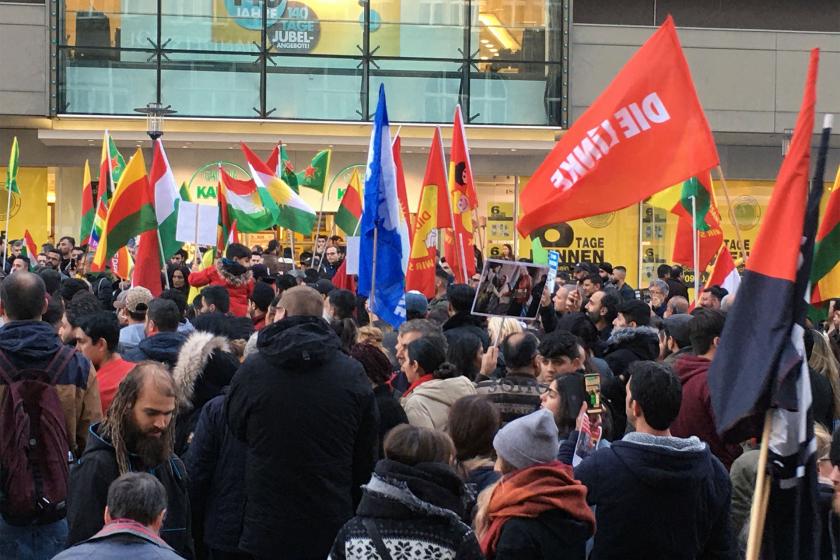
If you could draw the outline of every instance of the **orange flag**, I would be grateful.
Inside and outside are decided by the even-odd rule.
[[[446,172],[442,141],[439,129],[436,129],[433,138],[425,171],[413,236],[406,280],[406,291],[417,290],[431,299],[435,294],[434,282],[437,251],[437,237],[439,229],[451,227],[451,217],[448,200]]]
[[[449,186],[453,224],[452,233],[447,233],[444,243],[445,257],[455,276],[455,282],[466,283],[475,272],[475,259],[473,249],[473,211],[478,207],[478,199],[475,189],[460,106],[458,105],[455,110],[452,142],[450,151]]]
[[[675,30],[673,19],[669,16],[664,23],[627,63],[611,83],[566,133],[532,176],[520,197],[522,215],[517,225],[519,232],[524,236],[541,227],[621,209],[643,200],[655,193],[716,166],[719,160],[713,138],[695,91],[692,79]]]

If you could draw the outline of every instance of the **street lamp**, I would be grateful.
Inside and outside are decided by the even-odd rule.
[[[170,105],[164,106],[157,102],[150,102],[145,107],[139,108],[135,108],[134,111],[146,115],[147,119],[147,133],[153,142],[163,135],[163,122],[165,117],[175,114],[177,111],[173,110]]]
[[[790,146],[793,135],[794,129],[784,129],[782,140],[782,156],[785,157],[788,153],[790,149]]]

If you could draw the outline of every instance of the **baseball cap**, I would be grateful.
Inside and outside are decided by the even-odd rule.
[[[128,293],[127,291],[121,291],[116,297],[113,303],[113,307],[117,310],[125,308],[125,303],[126,297]]]
[[[405,303],[406,311],[418,314],[425,314],[428,310],[428,299],[421,292],[413,290],[406,293],[405,298]]]
[[[153,298],[152,293],[147,289],[143,287],[134,287],[127,290],[125,300],[125,307],[130,313],[145,312],[148,308],[148,304]]]
[[[317,291],[323,295],[327,295],[336,288],[331,281],[327,279],[321,278],[314,283],[313,286]]]

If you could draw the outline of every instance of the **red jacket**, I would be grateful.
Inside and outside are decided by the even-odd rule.
[[[707,374],[711,361],[706,358],[689,354],[684,356],[676,362],[674,369],[682,384],[682,401],[678,417],[672,424],[670,430],[673,436],[684,437],[696,436],[709,445],[710,450],[724,465],[728,470],[733,462],[742,452],[740,445],[727,444],[723,442],[716,432],[707,379]]]
[[[189,285],[196,287],[202,287],[208,285],[216,285],[225,287],[230,297],[230,312],[235,316],[246,317],[248,312],[249,297],[253,294],[254,281],[250,272],[240,276],[234,276],[219,270],[219,265],[196,272],[192,272],[189,276]]]

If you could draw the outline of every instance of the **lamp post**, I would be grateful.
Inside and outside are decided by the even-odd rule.
[[[172,110],[170,104],[164,107],[161,103],[155,102],[150,102],[144,107],[134,109],[135,112],[145,114],[147,119],[147,135],[151,138],[153,142],[163,135],[163,122],[166,117],[174,114],[178,111]]]
[[[784,129],[782,140],[782,156],[784,157],[788,154],[794,130],[792,129]]]

